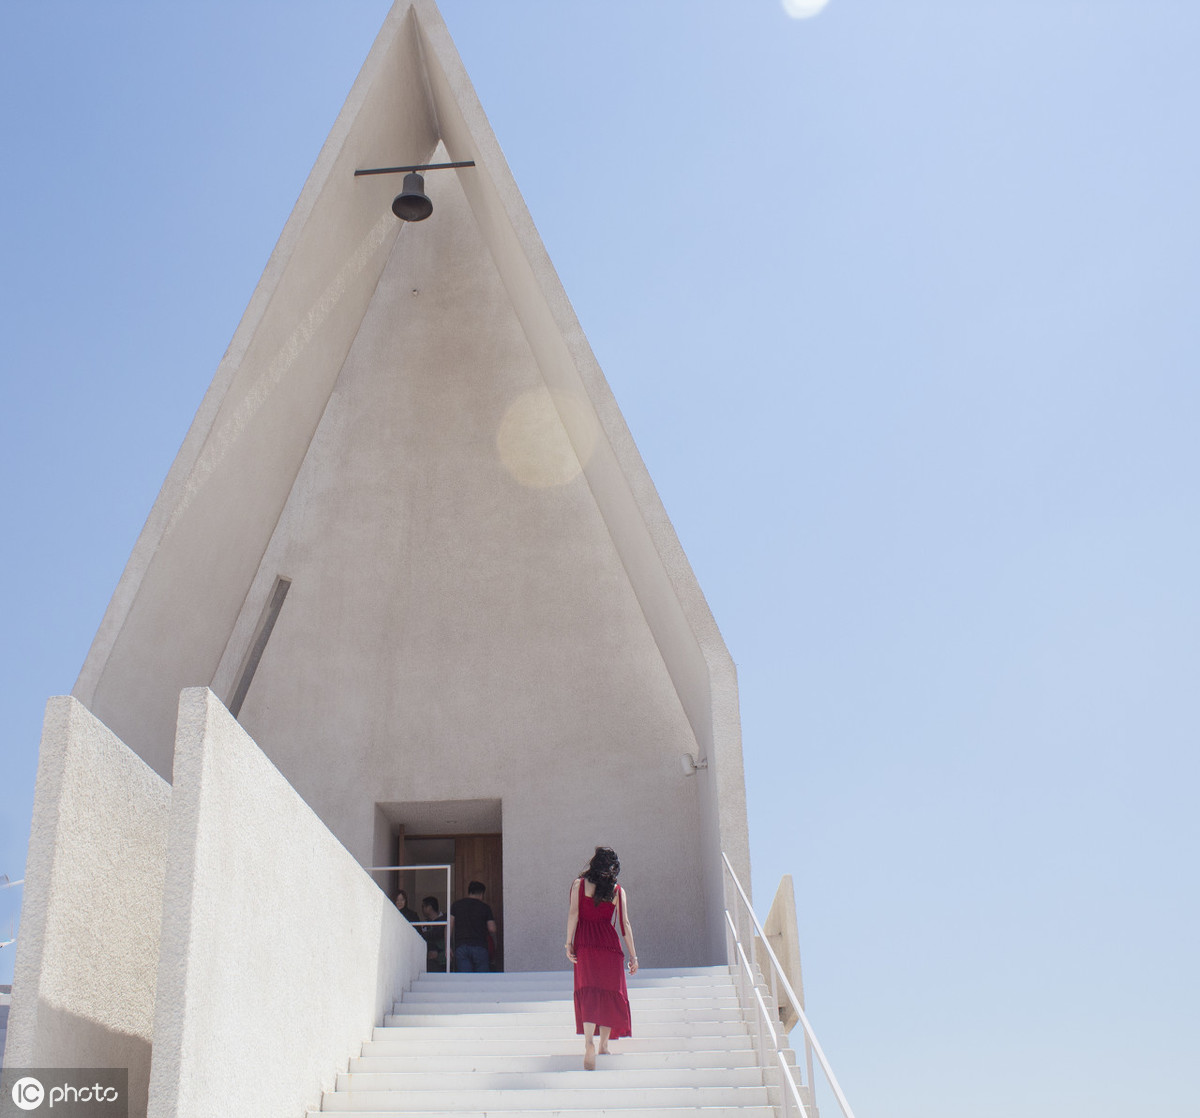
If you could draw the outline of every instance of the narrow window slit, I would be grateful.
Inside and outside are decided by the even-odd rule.
[[[291,583],[290,579],[278,577],[269,600],[258,623],[253,640],[239,674],[237,686],[228,707],[231,714],[236,718],[239,714]]]

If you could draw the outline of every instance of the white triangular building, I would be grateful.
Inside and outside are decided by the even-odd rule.
[[[749,885],[747,824],[735,668],[622,417],[569,304],[433,1],[397,0],[317,160],[146,523],[70,697],[50,700],[42,746],[6,1062],[130,1067],[132,1113],[208,1114],[210,1076],[242,1091],[240,1113],[274,1113],[284,1095],[238,1080],[238,1055],[271,1020],[304,1020],[305,1038],[276,1070],[309,1097],[328,1060],[386,1012],[425,962],[423,946],[386,897],[400,879],[371,867],[452,862],[457,897],[470,877],[484,879],[500,923],[499,956],[506,971],[563,970],[567,886],[598,843],[621,854],[643,966],[683,968],[729,964],[727,863]],[[399,222],[389,209],[399,176],[355,176],[360,168],[473,162],[426,174],[433,215],[420,223]],[[308,973],[314,992],[296,1001],[295,981]]]
[[[516,970],[559,963],[558,926],[544,919],[561,901],[562,885],[599,840],[626,852],[631,891],[672,901],[643,906],[646,947],[657,957],[686,965],[723,955],[723,936],[706,932],[722,898],[719,852],[725,849],[744,873],[748,860],[735,668],[438,14],[430,4],[398,4],[388,18],[306,185],[155,505],[72,693],[164,778],[170,778],[178,697],[183,687],[207,685],[229,706],[252,669],[240,722],[326,825],[363,864],[390,864],[389,827],[409,824],[407,805],[492,803],[449,811],[445,820],[420,806],[417,827],[450,826],[456,810],[503,837],[506,964]],[[419,225],[397,221],[389,203],[401,186],[398,176],[354,177],[355,169],[474,160],[476,167],[428,174],[434,214]],[[279,578],[290,582],[256,665],[248,660]],[[709,761],[700,779],[684,779],[680,759],[685,754]]]

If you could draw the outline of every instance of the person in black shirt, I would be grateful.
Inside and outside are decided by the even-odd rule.
[[[470,881],[468,888],[468,896],[455,901],[451,906],[449,918],[449,932],[451,937],[452,955],[456,970],[463,972],[487,972],[490,968],[488,941],[489,934],[496,936],[496,925],[492,909],[482,900],[486,888],[480,881]]]
[[[434,925],[418,928],[428,944],[427,957],[427,971],[445,971],[446,963],[445,944],[447,930],[445,926]],[[422,899],[422,913],[424,921],[445,921],[446,917],[441,911],[437,897],[431,895]]]

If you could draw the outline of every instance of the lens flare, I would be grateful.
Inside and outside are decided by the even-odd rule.
[[[589,405],[581,399],[540,388],[518,396],[509,407],[501,420],[496,441],[501,463],[519,484],[532,488],[548,488],[567,484],[580,474],[595,446],[597,431],[596,419]]]

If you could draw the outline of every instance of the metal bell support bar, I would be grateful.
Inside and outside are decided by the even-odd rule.
[[[476,166],[473,160],[448,163],[354,170],[355,176],[404,173],[405,177],[401,192],[394,198],[391,209],[397,218],[410,222],[421,221],[430,216],[433,207],[432,202],[424,193],[424,181],[422,171]]]

